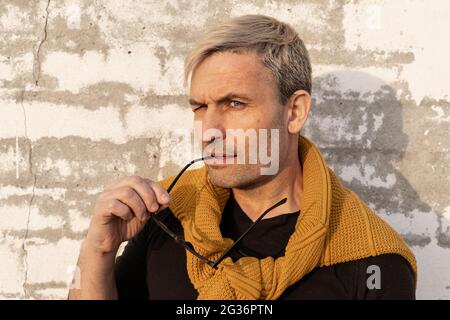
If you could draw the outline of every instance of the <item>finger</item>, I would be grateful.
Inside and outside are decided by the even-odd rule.
[[[126,221],[130,221],[134,216],[130,208],[126,205],[120,201],[116,199],[111,199],[110,201],[109,199],[107,206],[109,213],[122,219]]]
[[[136,193],[140,196],[146,207],[148,211],[153,212],[157,210],[159,206],[156,202],[157,202],[156,196],[153,191],[144,179],[138,176],[130,176],[116,183],[109,188],[118,189],[124,187],[130,187],[135,190]]]
[[[167,208],[170,201],[170,197],[166,190],[158,183],[152,181],[138,176],[130,176],[120,181],[108,186],[110,188],[114,188],[129,187],[133,188],[136,192],[141,198],[146,206],[148,211],[155,212],[162,208],[160,206],[161,204],[163,208]]]
[[[153,191],[156,196],[158,203],[162,205],[166,206],[169,204],[170,200],[170,196],[166,189],[163,188],[159,183],[146,179],[145,179],[148,184],[149,184]]]
[[[158,200],[156,195],[150,184],[150,180],[138,177],[134,177],[129,180],[131,184],[130,186],[134,189],[144,202],[146,206],[148,211],[152,212],[156,212],[158,210],[159,206]]]
[[[165,189],[157,183],[150,180],[142,178],[138,176],[131,176],[124,179],[117,184],[117,186],[128,186],[134,189],[142,199],[146,206],[148,211],[152,212],[156,212],[160,207],[160,205],[167,207],[170,200],[170,197]]]
[[[141,221],[145,221],[148,215],[146,206],[141,198],[133,188],[129,187],[123,187],[121,188],[112,190],[112,194],[114,194],[114,197],[119,200],[130,208],[133,214]]]

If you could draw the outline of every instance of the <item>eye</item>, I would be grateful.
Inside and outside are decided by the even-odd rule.
[[[202,105],[200,105],[195,108],[193,108],[193,112],[195,112],[200,109],[208,106],[205,104]]]
[[[233,100],[230,102],[230,106],[238,108],[236,107],[242,107],[243,105],[243,103],[239,101],[235,100]]]

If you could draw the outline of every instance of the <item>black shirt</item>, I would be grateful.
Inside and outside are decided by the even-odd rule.
[[[116,259],[115,276],[119,299],[196,299],[197,293],[190,281],[186,266],[186,251],[150,220],[137,236],[129,241],[122,255]],[[289,288],[281,295],[280,299],[415,299],[414,276],[410,265],[402,256],[394,254],[386,254],[378,256],[366,258],[326,267],[317,267]],[[261,220],[243,239],[238,248],[231,253],[233,261],[245,255],[261,258],[269,256],[276,258],[284,255],[284,249],[295,227],[299,211]],[[235,240],[253,223],[238,205],[231,193],[223,213],[220,228],[223,236]],[[167,208],[159,214],[166,225],[177,234],[183,235],[181,223]],[[367,280],[372,273],[367,270],[373,264],[380,268],[380,288],[368,289]]]

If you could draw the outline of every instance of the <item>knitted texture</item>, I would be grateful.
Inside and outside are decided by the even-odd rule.
[[[409,262],[414,272],[415,285],[417,286],[417,267],[414,255],[399,235],[370,209],[355,193],[342,185],[338,177],[326,164],[318,148],[307,138],[299,136],[299,157],[303,172],[303,199],[301,205],[301,213],[296,223],[296,227],[286,246],[285,255],[276,259],[269,257],[262,259],[251,257],[244,257],[234,262],[228,257],[219,264],[218,269],[214,269],[187,252],[187,269],[190,280],[198,293],[198,299],[277,299],[290,286],[297,282],[316,267],[321,267],[388,253],[399,254]],[[230,239],[222,237],[220,229],[221,216],[230,194],[230,189],[214,186],[209,179],[206,167],[187,171],[179,180],[172,191],[172,201],[169,207],[183,226],[185,240],[192,243],[197,252],[211,260],[217,259],[234,242]],[[166,189],[174,177],[169,177],[159,182]]]

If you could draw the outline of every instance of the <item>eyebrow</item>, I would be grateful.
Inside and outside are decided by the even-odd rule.
[[[218,104],[222,104],[222,103],[231,101],[237,99],[244,100],[248,102],[252,100],[247,96],[243,94],[235,93],[231,92],[227,94],[214,101],[215,102]],[[192,106],[198,106],[205,105],[205,103],[202,103],[192,98],[189,98],[189,104]]]

